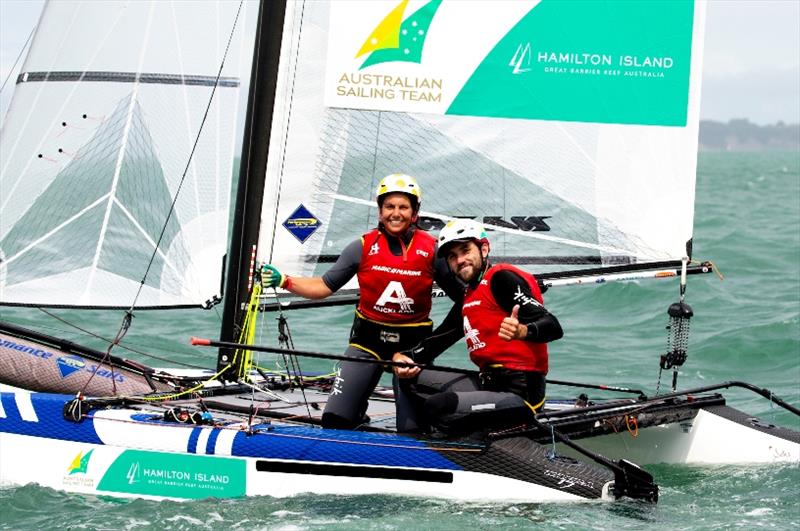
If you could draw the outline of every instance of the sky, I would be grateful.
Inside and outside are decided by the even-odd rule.
[[[701,106],[701,119],[727,122],[732,119],[745,118],[760,125],[771,124],[781,121],[788,123],[800,123],[800,0],[708,0]],[[0,83],[5,82],[14,63],[38,19],[45,0],[0,0]],[[17,71],[15,69],[0,93],[0,116],[4,116],[12,93]]]

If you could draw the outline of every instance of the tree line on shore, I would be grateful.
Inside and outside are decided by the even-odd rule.
[[[699,150],[704,151],[752,151],[795,150],[800,151],[800,124],[786,124],[782,121],[772,125],[758,125],[751,122],[747,119],[733,119],[726,123],[709,120],[701,120],[699,132]]]

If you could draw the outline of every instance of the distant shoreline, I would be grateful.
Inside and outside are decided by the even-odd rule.
[[[787,124],[780,122],[773,125],[760,126],[751,122],[747,119],[734,119],[726,123],[709,120],[701,120],[699,130],[699,151],[800,151],[800,124]]]

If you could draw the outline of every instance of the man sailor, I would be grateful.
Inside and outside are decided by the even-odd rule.
[[[263,266],[262,281],[265,287],[280,287],[304,298],[319,299],[327,297],[345,285],[356,274],[361,291],[345,356],[390,360],[395,352],[410,348],[429,335],[432,329],[432,322],[429,317],[432,301],[431,284],[435,281],[454,300],[460,302],[462,288],[443,259],[436,259],[436,238],[416,226],[422,195],[419,185],[414,178],[404,174],[390,174],[380,181],[376,195],[379,222],[377,227],[346,246],[334,265],[321,277],[300,277],[283,275],[273,264]],[[353,430],[363,422],[370,395],[379,381],[383,366],[377,363],[345,362],[341,363],[322,416],[322,427]],[[398,424],[404,427],[402,401],[398,404]]]
[[[431,424],[445,431],[471,431],[523,423],[525,417],[540,410],[545,399],[545,379],[548,369],[548,342],[562,338],[562,329],[556,317],[545,309],[539,286],[534,276],[509,264],[492,264],[489,260],[490,245],[484,227],[474,220],[458,219],[449,222],[440,232],[438,255],[446,258],[449,267],[466,285],[460,317],[452,312],[431,336],[412,349],[394,354],[393,361],[411,363],[429,363],[461,337],[465,337],[470,358],[479,368],[479,374],[457,376],[432,369],[421,370],[414,366],[394,368],[396,375],[413,383],[411,389],[422,403],[423,414]]]

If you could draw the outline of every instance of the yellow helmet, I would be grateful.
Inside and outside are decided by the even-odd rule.
[[[380,182],[377,189],[376,197],[379,206],[381,206],[383,196],[390,193],[405,193],[411,198],[413,208],[417,210],[421,202],[422,196],[420,187],[416,180],[412,177],[408,175],[399,173],[395,173],[386,176]]]

